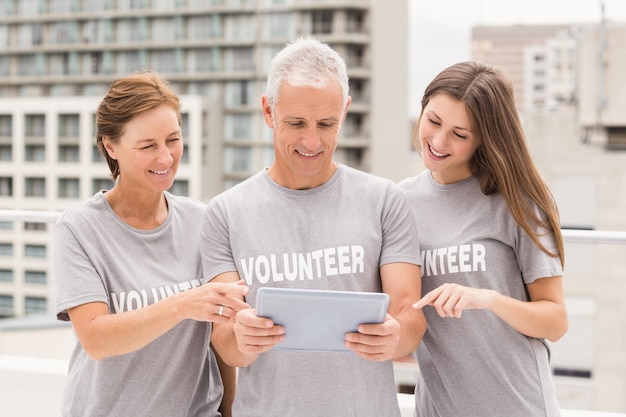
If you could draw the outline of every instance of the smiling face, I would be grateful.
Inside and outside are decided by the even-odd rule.
[[[154,191],[159,193],[168,189],[172,186],[183,152],[183,145],[181,132],[176,111],[168,105],[162,105],[139,114],[124,125],[124,132],[118,142],[113,143],[105,137],[103,143],[110,157],[118,161],[120,170],[119,186],[134,189],[138,192]]]
[[[454,99],[445,94],[437,94],[431,98],[424,109],[419,123],[418,134],[418,139],[425,165],[431,172],[433,177],[438,183],[447,184],[464,180],[472,175],[470,162],[480,142],[475,133],[471,131],[471,126],[464,103]]]
[[[342,91],[338,83],[329,81],[323,88],[297,87],[284,82],[279,91],[279,99],[273,110],[265,96],[263,98],[263,110],[266,123],[274,132],[275,161],[268,171],[271,178],[282,186],[293,189],[310,189],[321,185],[330,179],[336,170],[336,166],[332,159],[337,143],[339,129],[345,118],[350,98],[344,108]]]

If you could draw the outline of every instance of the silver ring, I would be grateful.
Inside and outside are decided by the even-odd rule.
[[[222,305],[220,305],[217,315],[218,314],[219,316],[223,316],[224,306]]]

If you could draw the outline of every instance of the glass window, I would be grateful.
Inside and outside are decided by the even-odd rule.
[[[164,50],[160,51],[153,51],[150,56],[150,67],[154,70],[163,74],[168,73],[172,73],[176,71],[176,62],[174,52],[173,50]]]
[[[52,53],[47,55],[48,67],[47,71],[49,75],[68,75],[70,71],[69,70],[69,53]]]
[[[226,66],[228,71],[254,71],[254,65],[253,48],[234,48],[227,50],[226,55]]]
[[[45,161],[45,145],[25,145],[25,161],[30,162],[38,162]]]
[[[8,317],[13,316],[13,296],[11,295],[0,294],[0,317]]]
[[[79,114],[58,114],[58,137],[64,137],[79,138]]]
[[[11,161],[12,159],[12,145],[0,145],[0,161]]]
[[[221,32],[222,34],[221,23],[222,21],[218,15],[212,15],[210,16],[195,16],[189,17],[187,27],[187,36],[189,40],[202,40],[222,37]]]
[[[18,75],[23,76],[33,76],[37,74],[37,68],[36,64],[35,55],[28,54],[26,55],[20,55],[17,57],[18,65]]]
[[[0,256],[12,256],[13,254],[13,245],[10,243],[0,243]]]
[[[32,114],[25,116],[25,135],[28,137],[45,137],[45,115],[41,114]]]
[[[295,20],[290,13],[270,13],[265,16],[265,22],[264,26],[265,36],[266,39],[290,39],[295,37],[294,24]]]
[[[25,298],[25,314],[42,314],[47,312],[47,299],[44,297],[35,297],[29,296]]]
[[[256,32],[255,27],[255,16],[251,15],[232,15],[224,18],[224,38],[231,40],[252,40],[254,37]]]
[[[227,82],[225,86],[225,94],[226,106],[232,107],[235,106],[248,106],[252,104],[256,104],[256,100],[253,99],[254,89],[254,83],[250,81],[241,81]]]
[[[60,145],[58,149],[58,162],[79,162],[79,145]]]
[[[116,39],[119,43],[124,42],[128,42],[139,41],[143,40],[143,26],[139,19],[125,19],[117,21],[117,39]]]
[[[58,198],[80,198],[80,184],[78,178],[58,178]]]
[[[5,48],[9,46],[8,39],[9,39],[8,34],[9,33],[8,29],[8,25],[4,24],[0,24],[0,48],[4,49]]]
[[[332,34],[333,15],[332,11],[328,10],[320,10],[311,12],[312,30],[312,34]]]
[[[160,42],[169,43],[176,39],[175,34],[175,23],[174,19],[170,18],[154,18],[151,22],[151,28],[152,40],[156,42]]]
[[[13,270],[9,269],[0,269],[0,281],[3,282],[12,282],[13,280]]]
[[[97,146],[97,145],[94,144],[92,147],[92,162],[106,162],[105,158],[104,157],[100,152]]]
[[[24,225],[24,230],[31,231],[45,231],[47,227],[47,224],[42,222],[25,222]]]
[[[2,55],[4,56],[0,56],[0,76],[8,76],[9,74],[10,64],[9,58],[10,57]]]
[[[12,230],[13,228],[13,222],[11,221],[0,221],[0,230]]]
[[[226,173],[242,173],[247,174],[253,169],[253,155],[252,148],[248,147],[227,147],[224,152],[224,167]]]
[[[46,284],[47,282],[47,275],[45,271],[31,271],[27,270],[26,272],[25,270],[25,282],[27,283],[42,284]]]
[[[45,191],[46,182],[45,178],[38,178],[27,177],[25,180],[25,197],[45,197]]]
[[[13,184],[13,178],[11,177],[0,177],[0,196],[9,197],[13,196],[13,192],[12,188]]]
[[[224,119],[225,127],[225,138],[228,140],[250,140],[252,137],[252,130],[253,116],[250,114],[227,114]]]
[[[25,251],[24,253],[26,257],[37,258],[45,258],[47,253],[47,249],[45,245],[26,244],[25,247]]]
[[[203,49],[191,51],[189,54],[189,58],[188,68],[196,71],[193,72],[210,72],[219,71],[221,67],[221,61],[220,50],[216,48],[209,49]]]
[[[48,36],[50,43],[55,44],[66,44],[75,43],[77,40],[77,36],[76,23],[72,21],[60,21],[62,22],[50,23],[49,26],[49,36]]]
[[[0,115],[0,137],[12,137],[12,115]]]
[[[102,190],[109,190],[113,188],[114,184],[112,180],[110,179],[93,179],[92,182],[92,194],[95,194]]]
[[[189,184],[187,180],[175,180],[172,186],[169,191],[173,194],[181,196],[189,196]]]
[[[139,55],[137,51],[128,51],[124,52],[118,52],[116,55],[116,73],[128,74],[140,69],[141,68],[140,59]]]
[[[349,33],[360,33],[364,32],[364,12],[359,10],[349,10],[347,13],[347,18],[346,31]]]

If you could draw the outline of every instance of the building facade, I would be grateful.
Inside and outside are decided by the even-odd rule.
[[[0,209],[59,210],[90,197],[98,189],[111,187],[107,169],[94,148],[93,112],[113,79],[144,68],[158,71],[183,98],[186,149],[184,162],[172,191],[205,201],[271,164],[273,157],[271,130],[265,126],[260,106],[270,59],[288,42],[300,36],[313,36],[333,46],[347,62],[352,101],[338,145],[336,161],[398,181],[410,172],[408,105],[408,0],[0,0]],[[1,221],[0,226],[0,316],[16,316],[53,309],[50,235],[51,223]],[[388,31],[388,21],[394,21],[394,31]]]
[[[511,73],[515,85],[519,108],[530,149],[559,206],[562,227],[568,229],[611,231],[626,231],[626,144],[624,139],[626,130],[626,86],[623,75],[626,71],[626,23],[599,22],[595,25],[564,27],[537,27],[475,28],[473,43],[474,59],[501,66]],[[552,364],[560,402],[566,408],[626,412],[626,311],[623,300],[626,289],[626,246],[572,242],[566,243],[564,288],[571,327],[563,339],[552,345]],[[521,41],[529,38],[529,33],[533,33],[533,41]]]

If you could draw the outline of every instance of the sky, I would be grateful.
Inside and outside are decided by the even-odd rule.
[[[437,73],[453,63],[470,59],[471,26],[482,25],[545,24],[594,23],[600,21],[602,6],[604,4],[604,15],[607,20],[626,22],[626,0],[444,0],[409,0],[410,19],[409,32],[410,79],[409,84],[409,114],[417,117],[419,110],[419,101],[426,86]]]

